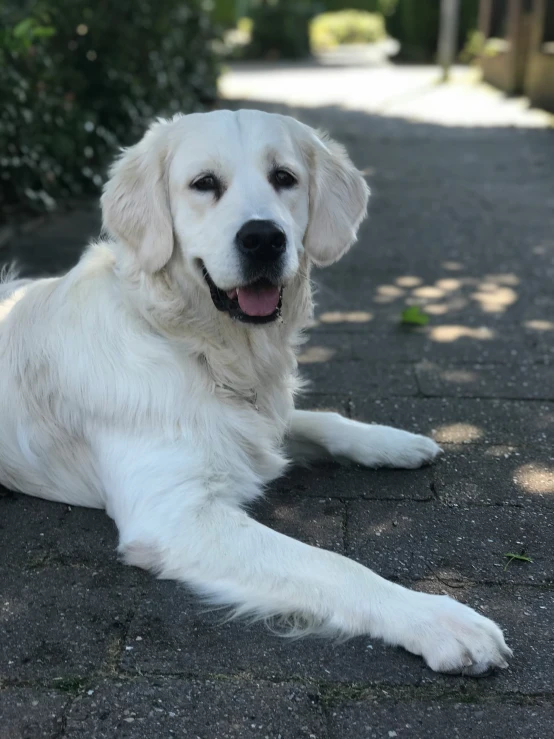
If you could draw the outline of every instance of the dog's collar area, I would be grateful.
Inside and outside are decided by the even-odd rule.
[[[250,315],[242,310],[239,304],[237,291],[228,291],[233,294],[233,298],[229,296],[228,292],[220,289],[213,281],[204,265],[202,265],[202,270],[204,278],[209,288],[213,303],[217,310],[228,313],[231,318],[245,323],[258,324],[266,324],[275,321],[281,314],[283,288],[280,288],[278,304],[273,312],[267,315]],[[261,278],[247,287],[252,288],[264,289],[272,285],[268,280]]]

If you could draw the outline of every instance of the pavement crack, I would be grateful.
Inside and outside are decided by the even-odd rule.
[[[348,502],[342,500],[344,511],[342,519],[342,531],[343,545],[344,555],[347,556],[349,555],[349,539],[348,532],[349,516],[350,512],[349,509]]]
[[[135,592],[133,602],[128,610],[124,619],[117,622],[117,631],[109,642],[107,647],[105,660],[98,672],[99,677],[113,677],[119,675],[120,671],[119,667],[121,663],[131,624],[138,608],[138,604],[141,594]]]

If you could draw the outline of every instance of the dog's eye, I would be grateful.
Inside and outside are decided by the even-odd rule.
[[[191,188],[201,192],[214,192],[218,193],[221,189],[221,184],[215,176],[216,175],[208,174],[203,176],[192,182],[190,186]]]
[[[297,184],[296,178],[288,171],[284,169],[275,169],[272,173],[270,179],[273,186],[279,189],[289,189],[293,187]]]

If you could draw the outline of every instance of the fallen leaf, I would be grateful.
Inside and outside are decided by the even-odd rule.
[[[402,311],[401,318],[401,324],[411,325],[424,326],[430,321],[430,316],[423,312],[419,306],[411,306]]]

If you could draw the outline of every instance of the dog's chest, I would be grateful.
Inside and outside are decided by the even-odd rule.
[[[288,416],[290,396],[296,385],[296,372],[297,364],[293,347],[280,336],[265,335],[250,337],[243,333],[238,340],[226,342],[223,346],[207,348],[199,354],[199,363],[209,383],[213,384],[216,393],[221,396],[230,397],[248,405],[265,415],[273,418],[274,422],[278,424],[281,417]]]
[[[294,391],[296,383],[294,354],[283,351],[277,356],[271,357],[268,365],[266,355],[260,360],[256,355],[244,353],[235,357],[233,352],[227,352],[225,357],[204,355],[201,361],[204,376],[211,399],[216,404],[218,418],[219,442],[230,451],[234,445],[236,454],[229,454],[234,460],[247,458],[252,472],[264,482],[273,479],[281,474],[286,463],[281,451],[287,426],[294,403]]]

